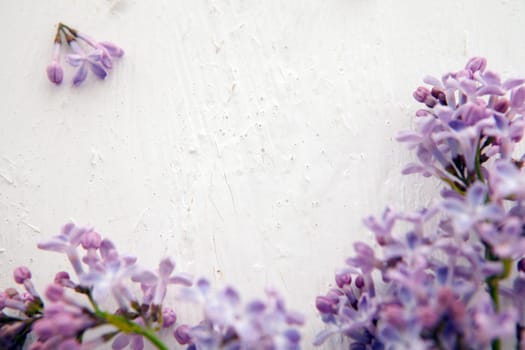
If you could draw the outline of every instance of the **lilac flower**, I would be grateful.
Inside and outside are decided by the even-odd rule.
[[[61,252],[66,254],[74,269],[78,277],[81,276],[84,272],[76,247],[80,244],[82,237],[89,229],[76,227],[73,223],[69,223],[63,226],[61,233],[59,235],[52,238],[48,241],[42,242],[38,244],[38,248],[51,251]]]
[[[102,54],[101,55],[101,62],[106,69],[112,69],[112,57],[119,58],[124,55],[124,50],[113,43],[109,42],[97,42],[92,38],[85,34],[77,31],[76,33],[79,39],[85,40],[84,41],[96,50],[100,50]]]
[[[48,78],[51,82],[57,85],[61,84],[63,77],[63,70],[60,64],[60,56],[61,42],[55,42],[54,47],[53,59],[50,65],[48,65],[46,70]]]
[[[399,141],[408,143],[409,147],[417,150],[418,162],[409,164],[405,169],[405,173],[419,172],[426,176],[433,175],[444,180],[449,181],[462,190],[472,177],[481,176],[480,170],[486,158],[498,152],[504,158],[510,157],[514,148],[514,144],[522,139],[524,124],[522,114],[524,110],[525,88],[523,79],[512,79],[502,82],[498,75],[486,70],[486,62],[484,58],[475,57],[468,62],[464,70],[458,72],[445,74],[441,80],[431,77],[424,78],[426,83],[432,86],[430,90],[425,87],[419,87],[414,94],[415,100],[425,104],[426,109],[418,111],[416,121],[418,130],[414,132],[402,132],[398,137]]]
[[[179,284],[189,286],[192,284],[192,277],[186,274],[173,274],[175,267],[175,262],[170,258],[165,258],[159,263],[158,275],[148,270],[139,271],[133,275],[133,280],[140,283],[146,287],[154,290],[153,298],[151,302],[154,305],[161,305],[165,297],[168,284]]]
[[[60,51],[63,43],[67,43],[73,53],[66,55],[66,61],[71,65],[78,68],[73,80],[75,86],[79,85],[87,78],[88,68],[100,79],[106,79],[108,72],[113,66],[113,59],[122,57],[124,52],[120,47],[110,42],[98,42],[87,35],[76,30],[62,23],[59,23],[55,37],[55,43],[53,60],[47,69],[48,78],[55,84],[60,84],[63,78],[63,71],[60,65]],[[83,42],[85,46],[88,46],[91,50],[87,52],[80,46],[79,41]]]
[[[497,160],[492,167],[490,171],[489,182],[495,200],[500,200],[512,197],[514,199],[521,200],[525,199],[525,175],[511,162],[507,160]]]
[[[231,286],[217,292],[212,292],[206,280],[200,279],[194,288],[185,290],[185,298],[200,302],[204,309],[204,320],[199,324],[192,327],[185,325],[177,327],[174,332],[174,336],[180,344],[189,344],[200,349],[294,349],[300,349],[300,333],[295,327],[303,324],[304,320],[299,314],[286,310],[284,302],[277,292],[273,290],[267,290],[267,301],[255,300],[243,306],[237,292]]]
[[[466,233],[476,224],[486,220],[497,221],[503,219],[505,214],[503,208],[494,203],[486,203],[488,192],[488,187],[480,182],[476,182],[469,187],[464,197],[451,196],[443,200],[442,205],[446,213],[453,217],[453,224],[457,232],[461,235]]]
[[[78,67],[77,73],[75,75],[73,79],[73,83],[76,87],[79,85],[87,78],[88,66],[94,74],[100,79],[105,79],[108,74],[105,67],[101,63],[103,52],[102,50],[96,50],[88,54],[86,54],[82,48],[78,44],[74,39],[69,44],[73,50],[75,54],[70,54],[66,56],[66,61],[74,67]]]
[[[93,298],[99,303],[103,302],[108,296],[112,295],[122,310],[127,310],[131,302],[135,302],[136,300],[126,283],[129,280],[136,269],[135,263],[136,259],[133,257],[120,256],[112,242],[106,239],[101,241],[100,246],[100,253],[102,258],[86,273],[81,276],[79,284],[91,288]]]

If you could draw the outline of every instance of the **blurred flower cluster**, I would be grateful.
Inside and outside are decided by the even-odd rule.
[[[63,81],[64,73],[63,69],[60,63],[60,59],[62,47],[67,45],[70,49],[71,53],[66,55],[65,59],[69,64],[77,69],[72,81],[75,86],[80,85],[87,77],[88,73],[88,69],[96,76],[100,79],[105,79],[113,66],[113,59],[122,57],[124,54],[124,50],[113,43],[104,41],[98,42],[89,36],[70,27],[60,22],[54,39],[54,49],[52,61],[48,66],[46,70],[48,78],[54,84],[59,85]]]
[[[286,311],[283,301],[276,292],[268,292],[268,302],[255,301],[242,308],[239,295],[231,287],[218,294],[213,294],[209,283],[201,278],[192,289],[192,277],[188,274],[175,272],[175,262],[170,258],[163,258],[155,270],[142,268],[136,262],[137,258],[119,253],[113,243],[92,229],[78,227],[71,223],[64,226],[60,234],[38,245],[40,249],[66,254],[75,276],[71,277],[68,272],[62,271],[57,273],[52,283],[48,285],[42,298],[31,281],[31,271],[26,267],[18,267],[14,272],[14,279],[16,283],[24,286],[25,292],[21,293],[11,287],[0,293],[0,349],[22,349],[28,335],[32,333],[34,340],[28,350],[65,350],[92,349],[110,341],[113,350],[129,348],[135,350],[143,349],[147,340],[158,349],[164,350],[169,349],[159,335],[170,331],[177,341],[196,349],[299,349],[300,334],[296,326],[302,325],[302,316]],[[180,291],[182,300],[200,301],[206,310],[204,320],[195,326],[180,323],[174,309],[166,304],[167,287],[178,284],[182,286]],[[108,305],[113,305],[114,311],[107,311]]]
[[[364,223],[374,234],[376,243],[373,247],[361,241],[354,244],[355,253],[335,275],[336,286],[316,299],[316,306],[328,328],[318,334],[315,343],[320,344],[333,335],[339,334],[350,343],[351,349],[501,349],[503,340],[511,342],[513,338],[516,350],[525,348],[524,334],[525,260],[525,173],[522,169],[525,156],[515,154],[516,144],[523,138],[525,103],[525,79],[502,80],[497,74],[487,70],[485,58],[474,57],[468,62],[463,70],[445,74],[441,80],[431,77],[423,79],[430,87],[418,87],[413,97],[425,107],[416,113],[416,130],[399,133],[398,141],[406,143],[416,153],[417,161],[406,166],[403,173],[419,173],[442,180],[445,185],[438,199],[429,208],[407,213],[387,208],[381,216],[365,218]]]
[[[270,289],[266,290],[267,301],[254,300],[245,305],[241,303],[240,297],[236,290],[231,287],[227,287],[219,291],[212,291],[209,282],[204,279],[199,279],[194,288],[185,290],[184,297],[201,305],[204,312],[204,320],[195,326],[182,325],[177,328],[174,333],[179,344],[188,345],[187,349],[226,349],[230,350],[239,349],[280,349],[293,350],[300,349],[301,336],[297,328],[304,323],[303,315],[286,310],[284,301],[276,291]]]

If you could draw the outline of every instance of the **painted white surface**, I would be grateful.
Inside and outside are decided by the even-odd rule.
[[[0,286],[11,285],[11,270],[21,264],[27,265],[34,271],[36,283],[43,288],[57,269],[67,267],[62,256],[36,250],[35,243],[55,233],[68,220],[94,225],[101,233],[112,238],[121,251],[134,253],[144,265],[154,266],[162,255],[174,255],[181,269],[237,286],[245,298],[261,295],[265,285],[280,288],[290,306],[308,315],[304,344],[306,349],[321,325],[313,306],[314,298],[331,284],[333,272],[351,254],[353,241],[371,238],[360,222],[363,215],[378,214],[389,203],[397,208],[413,209],[428,202],[436,188],[431,182],[417,177],[401,177],[400,169],[412,156],[392,139],[399,129],[408,129],[417,106],[410,95],[424,76],[459,69],[473,55],[487,56],[491,70],[525,76],[524,1],[308,0],[153,1],[109,0],[0,0],[0,30],[3,46],[0,64]],[[101,40],[112,40],[126,49],[126,54],[103,83],[90,78],[81,88],[72,88],[68,82],[57,88],[47,81],[44,71],[51,59],[54,24],[61,20]]]

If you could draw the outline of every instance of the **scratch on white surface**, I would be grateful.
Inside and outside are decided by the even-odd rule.
[[[224,218],[221,213],[214,200],[213,199],[212,195],[213,183],[213,174],[211,174],[210,177],[210,181],[208,194],[208,198],[210,202],[215,209],[221,220],[222,221],[224,222]]]
[[[218,42],[216,40],[212,40],[212,42],[215,48],[215,53],[219,53],[219,52],[222,48],[224,44],[224,41],[222,40]]]
[[[2,160],[3,159],[8,162],[11,166],[16,167],[16,164],[9,158],[5,156],[2,156]]]
[[[136,232],[139,226],[143,220],[145,214],[149,209],[150,208],[145,208],[141,213],[138,220],[137,221],[132,232]]]
[[[226,173],[223,173],[225,182],[228,188],[228,189],[232,203],[235,213],[237,214],[236,204],[234,198],[232,190],[229,182],[227,178]]]
[[[9,177],[1,173],[0,172],[0,177],[4,179],[8,184],[14,186],[14,181]]]
[[[97,166],[99,162],[103,161],[103,158],[99,151],[95,150],[97,149],[92,148],[91,151],[91,158],[90,163],[92,167],[96,167]]]
[[[39,229],[38,227],[31,224],[23,221],[22,223],[24,224],[32,230],[37,233],[41,233],[40,227]]]
[[[226,102],[227,103],[229,103],[234,96],[235,95],[236,83],[233,83],[231,87],[230,93],[228,98]]]
[[[219,266],[217,250],[216,244],[215,235],[216,234],[212,233],[212,239],[215,261],[217,265],[216,272],[215,276],[219,276],[222,277],[222,274]]]
[[[10,202],[11,205],[26,212],[29,212],[29,210],[25,207],[20,204],[14,202]]]

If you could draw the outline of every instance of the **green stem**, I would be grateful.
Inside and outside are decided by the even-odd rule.
[[[483,182],[485,181],[481,170],[481,160],[480,162],[481,156],[481,149],[478,141],[478,145],[476,153],[475,162],[475,168],[476,174],[479,180]]]
[[[103,311],[97,310],[96,313],[97,316],[103,319],[108,323],[114,326],[121,331],[125,333],[132,333],[144,336],[147,339],[159,350],[170,350],[157,336],[154,332],[147,328],[144,328],[138,324],[135,323],[122,316],[111,314]]]

